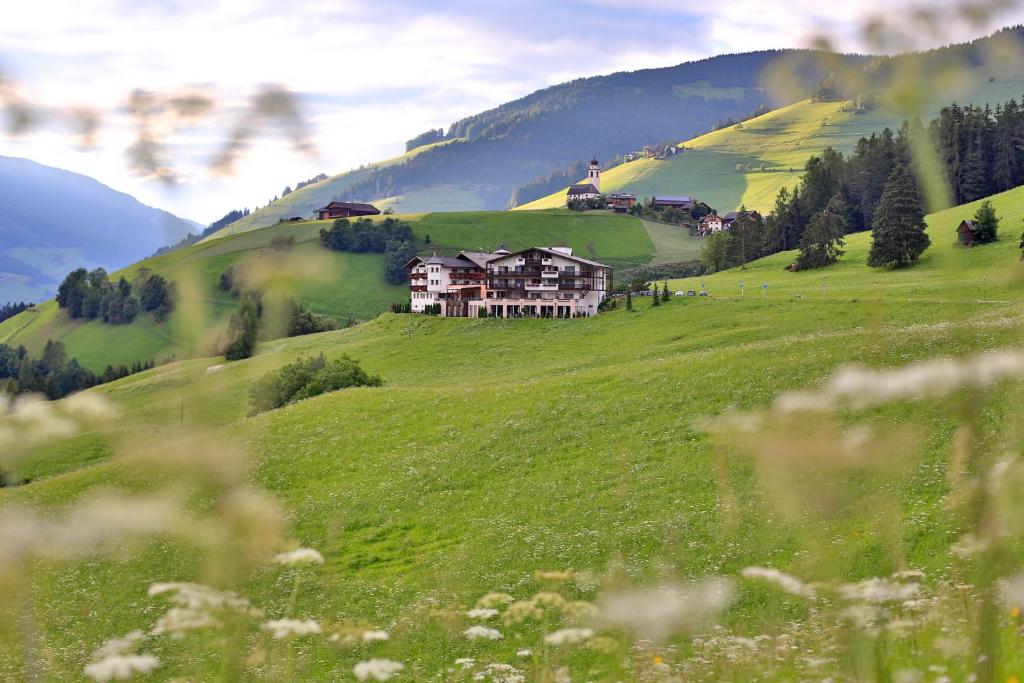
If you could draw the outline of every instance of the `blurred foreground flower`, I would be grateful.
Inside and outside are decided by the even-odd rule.
[[[602,597],[599,603],[605,620],[610,624],[625,627],[642,638],[660,642],[673,635],[691,631],[714,617],[733,603],[736,593],[734,584],[727,579],[715,577],[688,584],[670,584],[650,588],[608,593]]]

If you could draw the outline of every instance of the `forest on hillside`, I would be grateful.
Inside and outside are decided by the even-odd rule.
[[[453,123],[446,132],[438,129],[427,131],[407,142],[407,149],[442,140],[452,141],[423,152],[398,165],[381,168],[350,188],[350,199],[365,201],[402,194],[418,187],[445,184],[483,184],[487,208],[505,209],[520,186],[547,178],[554,173],[564,173],[571,165],[594,156],[603,161],[659,140],[680,140],[712,129],[723,120],[740,119],[772,102],[771,94],[763,88],[761,72],[777,57],[797,51],[767,51],[717,57],[671,67],[580,79],[543,89],[520,99]],[[805,75],[809,93],[819,74],[810,67]]]

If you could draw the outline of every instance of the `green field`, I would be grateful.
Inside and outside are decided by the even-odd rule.
[[[818,103],[806,100],[770,112],[737,125],[715,131],[681,143],[682,152],[666,159],[641,159],[618,166],[602,173],[602,191],[607,192],[631,192],[644,199],[656,194],[696,196],[720,212],[732,211],[743,205],[764,212],[770,210],[779,189],[796,185],[807,159],[830,146],[848,154],[860,138],[885,128],[898,129],[903,119],[897,114],[880,109],[858,114],[852,112],[848,102]],[[1024,77],[1015,72],[992,74],[987,67],[973,69],[956,90],[936,93],[925,114],[925,120],[951,102],[997,103],[1013,98],[1020,100],[1024,89]],[[548,209],[565,205],[565,189],[515,209],[520,210]]]
[[[125,327],[70,320],[50,301],[0,324],[0,344],[21,345],[38,355],[48,339],[64,341],[68,353],[90,369],[101,370],[108,364],[187,357],[210,348],[237,302],[216,288],[222,271],[245,260],[266,259],[271,239],[285,235],[294,236],[297,246],[290,257],[297,273],[281,285],[292,297],[312,311],[345,322],[350,318],[368,320],[408,297],[407,287],[387,284],[383,276],[383,255],[332,252],[318,246],[318,232],[330,222],[290,223],[236,234],[149,259],[123,271],[130,279],[139,267],[146,267],[172,281],[191,285],[195,304],[201,308],[201,323],[176,315],[160,326],[142,315]],[[411,221],[422,254],[495,249],[501,244],[512,250],[537,245],[569,245],[582,256],[592,255],[617,268],[677,260],[688,254],[695,257],[699,241],[673,227],[658,227],[658,259],[651,234],[637,218],[600,211],[583,214],[562,209],[524,214],[501,212],[440,213],[399,217]]]
[[[167,365],[93,390],[119,405],[123,416],[105,432],[83,436],[20,464],[23,473],[40,477],[28,485],[0,490],[0,505],[62,506],[100,487],[155,488],[154,480],[134,474],[136,452],[150,447],[140,433],[171,443],[183,431],[242,444],[254,457],[253,483],[272,492],[287,512],[290,536],[325,553],[327,562],[313,569],[293,607],[278,572],[262,569],[231,585],[276,617],[286,613],[332,620],[360,620],[392,631],[392,639],[371,651],[406,663],[411,679],[443,676],[459,655],[507,663],[525,643],[512,639],[467,645],[436,609],[469,604],[491,589],[526,595],[540,587],[531,577],[536,569],[625,570],[632,580],[734,574],[752,563],[853,581],[906,568],[923,569],[931,582],[960,582],[946,551],[958,532],[945,507],[955,421],[943,401],[885,407],[872,413],[872,425],[915,423],[911,465],[883,480],[864,474],[857,482],[861,495],[845,514],[820,525],[806,518],[796,529],[817,529],[828,542],[827,561],[808,551],[801,533],[782,523],[748,463],[732,452],[722,460],[699,422],[703,416],[763,407],[782,391],[815,385],[843,362],[892,367],[939,355],[958,355],[1022,344],[1024,279],[1017,243],[1024,219],[1024,188],[994,198],[1003,222],[1003,240],[974,250],[955,247],[954,225],[976,207],[953,209],[928,217],[933,246],[915,267],[875,272],[864,265],[868,236],[853,235],[841,263],[826,270],[792,274],[782,269],[794,254],[783,254],[703,279],[712,297],[676,298],[655,309],[646,299],[587,320],[472,320],[386,315],[355,328],[264,344],[255,358],[226,365],[217,357]],[[152,581],[187,580],[202,574],[206,555],[184,541],[163,538],[129,559],[94,559],[70,566],[43,561],[34,568],[32,599],[34,626],[46,639],[46,677],[60,679],[104,640],[151,623],[154,612],[145,590]],[[385,387],[335,392],[249,419],[245,392],[252,379],[303,354],[350,355],[384,379]],[[750,638],[807,614],[792,598],[746,587],[725,623]],[[368,650],[336,650],[324,639],[301,640],[295,677],[323,680],[345,677]],[[188,640],[162,651],[161,677],[209,678],[216,665],[204,645]],[[1019,436],[1020,391],[1007,388],[976,417],[990,438]],[[443,241],[471,237],[474,225],[426,217],[417,226]],[[24,665],[9,650],[0,656],[2,676],[20,679]],[[966,665],[955,657],[941,660],[955,676]],[[794,681],[808,675],[802,668],[780,676]],[[1019,675],[1020,653],[1012,648],[1008,656]],[[675,289],[700,286],[698,280],[672,282]],[[927,658],[916,649],[891,655]],[[611,238],[599,248],[615,253]]]

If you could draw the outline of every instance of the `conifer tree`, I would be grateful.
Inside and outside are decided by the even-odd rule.
[[[667,281],[663,283],[663,288],[661,296],[663,302],[668,302],[670,299],[670,295]]]
[[[633,310],[631,291],[627,289],[626,294],[626,309],[630,311]]]
[[[845,243],[843,237],[845,233],[844,204],[838,195],[831,200],[826,208],[815,215],[808,225],[801,239],[799,255],[796,262],[799,270],[821,268],[835,263],[844,252],[843,247]]]
[[[654,283],[652,293],[652,306],[660,306],[660,298],[659,291],[657,283]]]
[[[872,244],[867,264],[872,267],[902,266],[915,261],[930,246],[930,239],[925,231],[924,213],[920,194],[907,167],[901,163],[895,168],[887,181],[875,214],[872,232]]]
[[[989,243],[997,240],[998,227],[999,219],[990,201],[986,200],[982,204],[973,217],[974,241],[978,243]]]

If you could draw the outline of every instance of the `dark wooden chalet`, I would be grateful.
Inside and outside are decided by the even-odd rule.
[[[329,220],[362,216],[377,215],[382,212],[372,205],[363,203],[341,202],[335,201],[316,211],[317,220]]]

